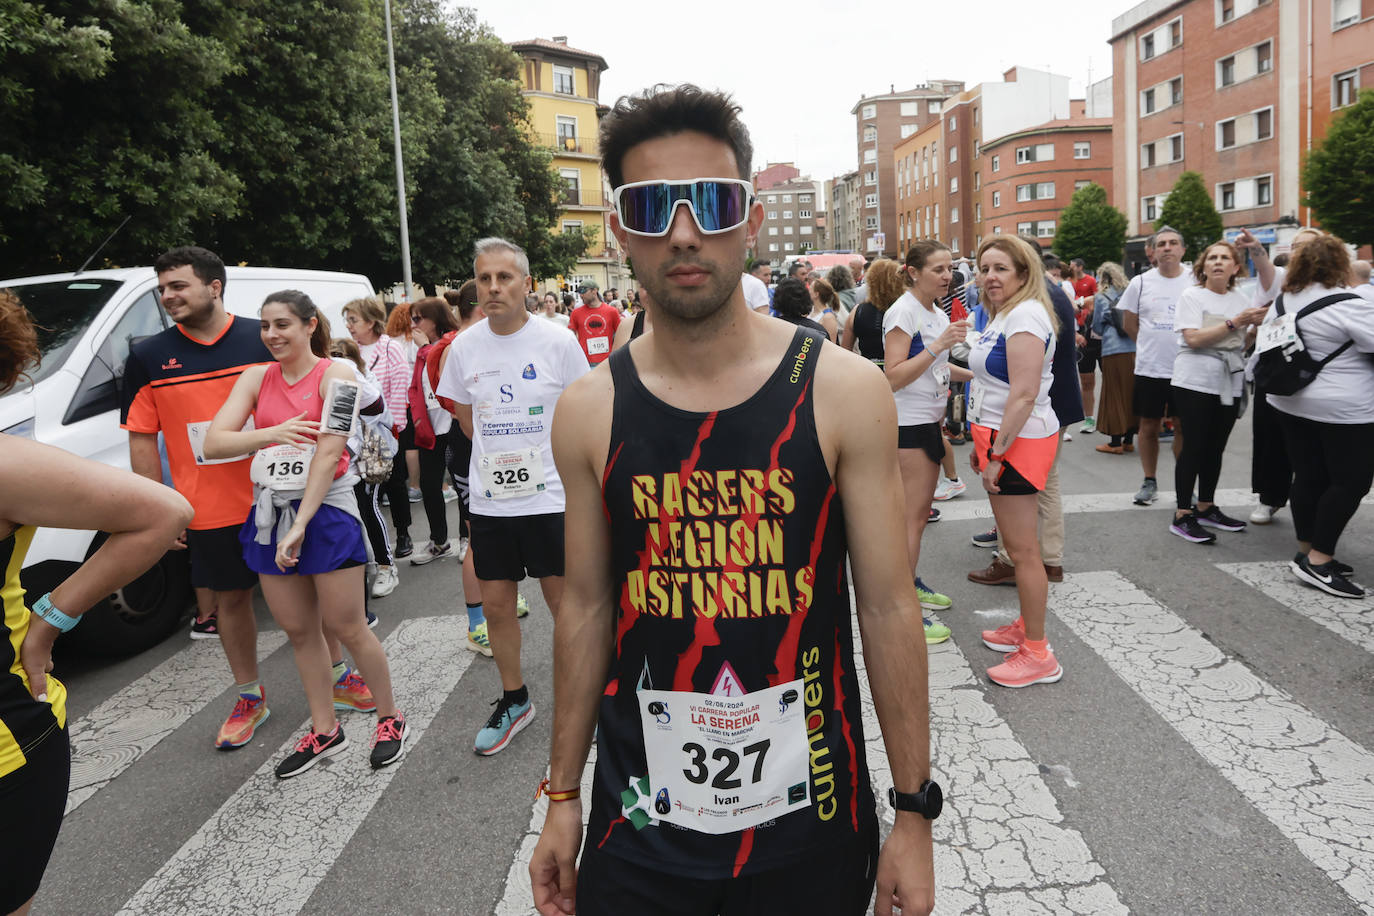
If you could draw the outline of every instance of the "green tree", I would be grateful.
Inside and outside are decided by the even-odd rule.
[[[0,195],[0,275],[74,269],[128,215],[132,220],[104,251],[101,263],[146,263],[148,252],[188,238],[194,215],[212,209],[231,216],[238,212],[242,181],[212,153],[224,134],[207,101],[209,91],[235,67],[233,49],[243,34],[247,17],[239,2],[199,3],[195,28],[183,19],[177,0],[72,0],[63,4],[0,0],[0,173],[6,176],[5,194]]]
[[[1310,207],[1324,228],[1356,245],[1374,244],[1374,90],[1364,90],[1354,105],[1345,109],[1333,120],[1324,138],[1307,156],[1302,173],[1302,184],[1306,194],[1302,204]]]
[[[1119,261],[1123,256],[1125,246],[1127,222],[1125,215],[1108,203],[1106,189],[1095,183],[1091,183],[1074,192],[1069,204],[1059,215],[1054,245],[1055,252],[1063,259],[1082,258],[1090,271],[1105,261]]]
[[[1161,209],[1159,218],[1155,224],[1156,231],[1167,225],[1181,233],[1185,248],[1184,260],[1190,261],[1196,259],[1207,246],[1221,238],[1223,234],[1222,220],[1205,185],[1201,173],[1187,171],[1182,174],[1169,193]]]

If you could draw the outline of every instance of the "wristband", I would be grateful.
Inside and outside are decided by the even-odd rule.
[[[1226,319],[1225,323],[1228,330],[1233,331],[1236,329],[1236,325],[1234,323],[1231,319]]]
[[[51,601],[51,593],[47,593],[37,600],[32,607],[32,613],[36,615],[64,633],[69,631],[76,626],[80,618],[67,615],[54,606]]]
[[[989,462],[1005,463],[1005,452],[999,453],[995,453],[990,448],[988,456]]]
[[[544,778],[540,783],[536,790],[535,801],[539,798],[541,794],[547,797],[553,802],[577,800],[580,796],[580,787],[567,790],[558,791],[549,789],[550,782],[548,778]]]

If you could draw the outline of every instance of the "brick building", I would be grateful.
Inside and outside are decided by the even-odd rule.
[[[790,180],[800,178],[802,173],[791,162],[786,163],[767,163],[765,168],[755,172],[752,177],[752,183],[756,190],[761,190],[779,185]]]
[[[939,120],[944,100],[965,88],[960,81],[936,80],[903,92],[891,91],[887,94],[863,97],[856,102],[851,111],[855,118],[860,183],[862,191],[859,211],[859,250],[868,256],[896,253],[897,227],[893,149],[906,137]]]
[[[797,256],[803,251],[824,248],[817,225],[823,226],[823,192],[819,184],[808,179],[798,177],[782,182],[757,193],[765,209],[765,219],[760,231],[755,250],[756,257],[769,260],[776,266],[784,259]]]
[[[1374,85],[1374,0],[1146,0],[1115,19],[1112,26],[1114,105],[1119,124],[1114,136],[1114,200],[1127,213],[1133,261],[1173,185],[1184,170],[1201,172],[1227,228],[1250,227],[1260,230],[1262,240],[1283,246],[1299,225],[1312,222],[1310,211],[1301,206],[1300,170],[1303,156],[1323,134],[1336,109],[1352,103],[1358,87]]]
[[[827,200],[829,204],[828,221],[828,246],[838,250],[861,251],[863,246],[862,233],[862,186],[859,172],[855,170],[827,181]]]

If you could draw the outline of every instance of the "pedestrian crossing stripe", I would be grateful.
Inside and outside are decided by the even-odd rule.
[[[1367,601],[1354,600],[1331,595],[1301,583],[1290,573],[1287,561],[1272,562],[1216,564],[1218,568],[1288,608],[1302,608],[1302,615],[1367,652],[1374,653],[1374,616]]]
[[[120,914],[296,913],[302,908],[388,786],[400,766],[373,771],[368,763],[369,741],[376,720],[372,714],[351,714],[340,719],[351,741],[343,753],[315,767],[307,776],[285,782],[274,777],[274,765],[293,750],[296,741],[311,726],[308,719],[293,730],[292,736],[238,789],[120,910]],[[407,754],[411,753],[475,656],[464,649],[467,631],[465,614],[404,620],[384,639],[397,707],[407,716]]]
[[[1234,659],[1123,576],[1113,571],[1070,575],[1053,593],[1053,615],[1063,622],[1285,836],[1367,913],[1374,913],[1374,756]]]

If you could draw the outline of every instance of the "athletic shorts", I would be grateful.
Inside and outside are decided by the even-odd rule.
[[[826,853],[804,857],[785,867],[734,878],[712,880],[681,877],[631,862],[600,850],[594,843],[588,843],[582,855],[577,884],[577,913],[581,916],[622,916],[626,914],[653,914],[657,916],[794,916],[798,914],[825,914],[829,916],[860,916],[867,913],[875,884],[879,845],[876,825],[864,835]]]
[[[1088,338],[1086,346],[1078,351],[1078,370],[1081,375],[1093,374],[1101,360],[1102,340],[1095,338]]]
[[[922,449],[935,464],[940,464],[944,456],[945,446],[939,421],[931,423],[899,426],[898,445],[899,449]]]
[[[369,561],[362,523],[347,512],[332,505],[322,504],[307,526],[296,566],[281,570],[276,565],[276,529],[272,528],[270,544],[264,545],[256,542],[255,505],[238,533],[244,562],[260,575],[314,575],[364,565]],[[293,501],[293,506],[299,509],[299,501]]]
[[[521,581],[528,576],[536,579],[564,575],[564,513],[553,513],[529,516],[501,517],[474,514],[470,516],[471,538],[475,574],[479,580]]]
[[[218,591],[234,591],[254,588],[258,581],[258,574],[245,564],[239,537],[240,526],[234,525],[220,528],[200,530],[188,529],[186,533],[187,546],[190,562],[192,587]]]
[[[1175,415],[1171,399],[1171,379],[1134,375],[1133,412],[1137,417],[1149,419],[1158,419]]]
[[[1034,495],[1044,488],[1053,464],[1059,441],[1058,434],[1038,439],[1018,436],[1005,453],[1001,472],[996,482],[1001,495]],[[998,431],[973,423],[972,428],[975,455],[979,457],[979,472],[993,452],[991,448]]]
[[[24,765],[0,778],[0,834],[7,839],[4,866],[0,871],[0,913],[12,913],[37,892],[57,839],[62,822],[68,793],[70,773],[70,749],[67,730],[55,730],[27,753]]]

